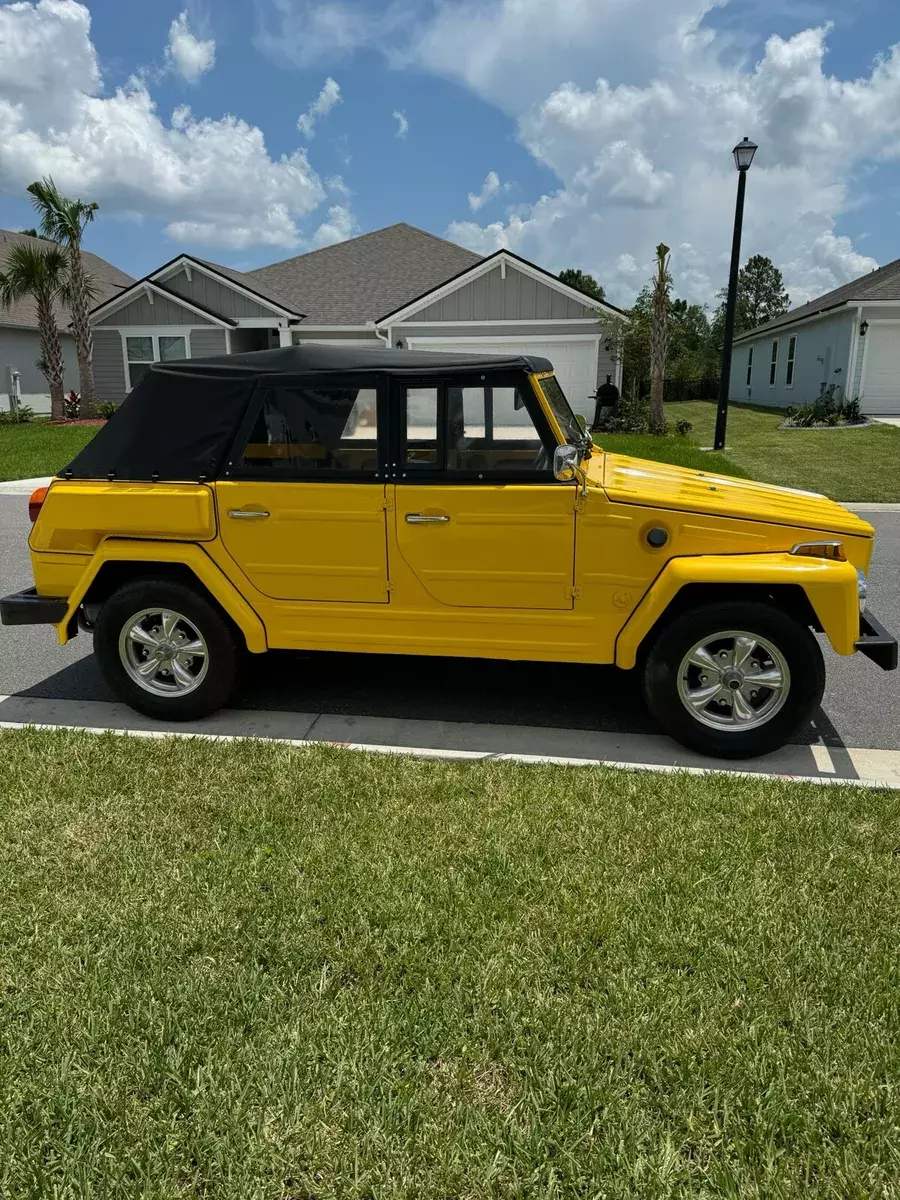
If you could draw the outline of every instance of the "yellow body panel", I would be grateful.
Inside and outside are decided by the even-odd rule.
[[[631,667],[643,639],[684,584],[796,584],[803,588],[835,651],[852,654],[859,630],[856,568],[867,570],[873,546],[872,526],[823,497],[595,451],[585,466],[586,484],[507,484],[452,482],[222,481],[208,485],[55,482],[30,538],[36,586],[41,595],[69,597],[69,612],[59,628],[60,641],[99,569],[108,561],[178,563],[188,566],[237,623],[252,651],[282,648],[608,663]],[[841,539],[849,562],[799,558],[788,553],[797,541]],[[646,535],[659,527],[667,533],[664,547],[652,549]],[[406,516],[447,517],[447,521],[409,523]],[[562,433],[536,387],[552,430]],[[232,512],[268,513],[268,517],[231,517]]]

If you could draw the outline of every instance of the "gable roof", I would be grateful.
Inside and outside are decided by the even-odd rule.
[[[299,309],[286,298],[268,286],[262,281],[252,278],[250,273],[239,271],[208,260],[202,260],[186,254],[179,257],[191,260],[213,271],[259,297],[262,301],[271,303],[293,315],[300,317],[305,315],[303,309]]]
[[[798,307],[736,338],[735,342],[742,342],[766,333],[795,323],[846,304],[863,303],[876,303],[880,301],[900,300],[900,258],[849,283],[844,284],[816,299]]]
[[[456,274],[403,303],[393,310],[378,317],[377,321],[379,325],[390,320],[409,320],[416,309],[425,307],[467,281],[491,270],[497,262],[506,261],[535,278],[546,281],[548,285],[588,308],[611,310],[628,322],[627,314],[621,309],[606,300],[599,300],[570,286],[551,273],[506,248],[501,248],[493,253],[470,264]]]
[[[104,303],[133,284],[133,278],[97,255],[84,250],[83,255],[87,272],[91,279],[96,293],[96,304]],[[38,329],[37,310],[33,298],[29,296],[17,301],[8,310],[0,306],[0,326]],[[10,250],[17,244],[29,244],[36,247],[44,247],[48,245],[46,240],[15,231],[0,230],[0,270],[4,270]],[[71,321],[71,314],[63,304],[56,304],[57,325],[63,332]]]
[[[363,325],[407,304],[415,297],[428,292],[481,261],[480,255],[403,222],[244,274],[250,285],[271,289],[307,315],[308,325]]]

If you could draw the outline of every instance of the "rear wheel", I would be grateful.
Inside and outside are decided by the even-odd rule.
[[[642,683],[648,706],[672,738],[701,753],[726,758],[745,758],[767,753],[784,745],[821,702],[825,681],[824,664],[818,643],[809,629],[771,604],[734,602],[702,607],[683,614],[664,629],[648,654]]]
[[[102,605],[94,632],[94,649],[103,675],[118,696],[136,710],[151,717],[176,721],[194,720],[214,712],[228,701],[235,683],[238,651],[233,631],[221,612],[198,590],[170,580],[143,579],[123,586]]]

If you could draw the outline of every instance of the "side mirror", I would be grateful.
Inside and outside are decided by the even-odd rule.
[[[556,480],[566,482],[573,481],[576,477],[576,469],[580,464],[580,456],[578,448],[567,444],[557,446],[554,452],[553,463],[553,473]]]

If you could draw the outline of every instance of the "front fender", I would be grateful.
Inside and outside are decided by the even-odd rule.
[[[69,599],[66,615],[56,626],[60,644],[65,644],[69,639],[69,626],[94,579],[104,564],[110,562],[139,562],[186,565],[233,620],[245,637],[248,649],[255,654],[267,651],[266,630],[260,618],[201,547],[190,543],[120,539],[112,538],[101,543],[87,565]]]
[[[687,585],[796,585],[803,589],[833,649],[840,655],[853,655],[860,628],[857,572],[851,563],[795,556],[782,552],[778,553],[688,557],[672,559],[660,573],[620,632],[616,641],[615,664],[624,668],[634,667],[641,644],[682,588]]]

